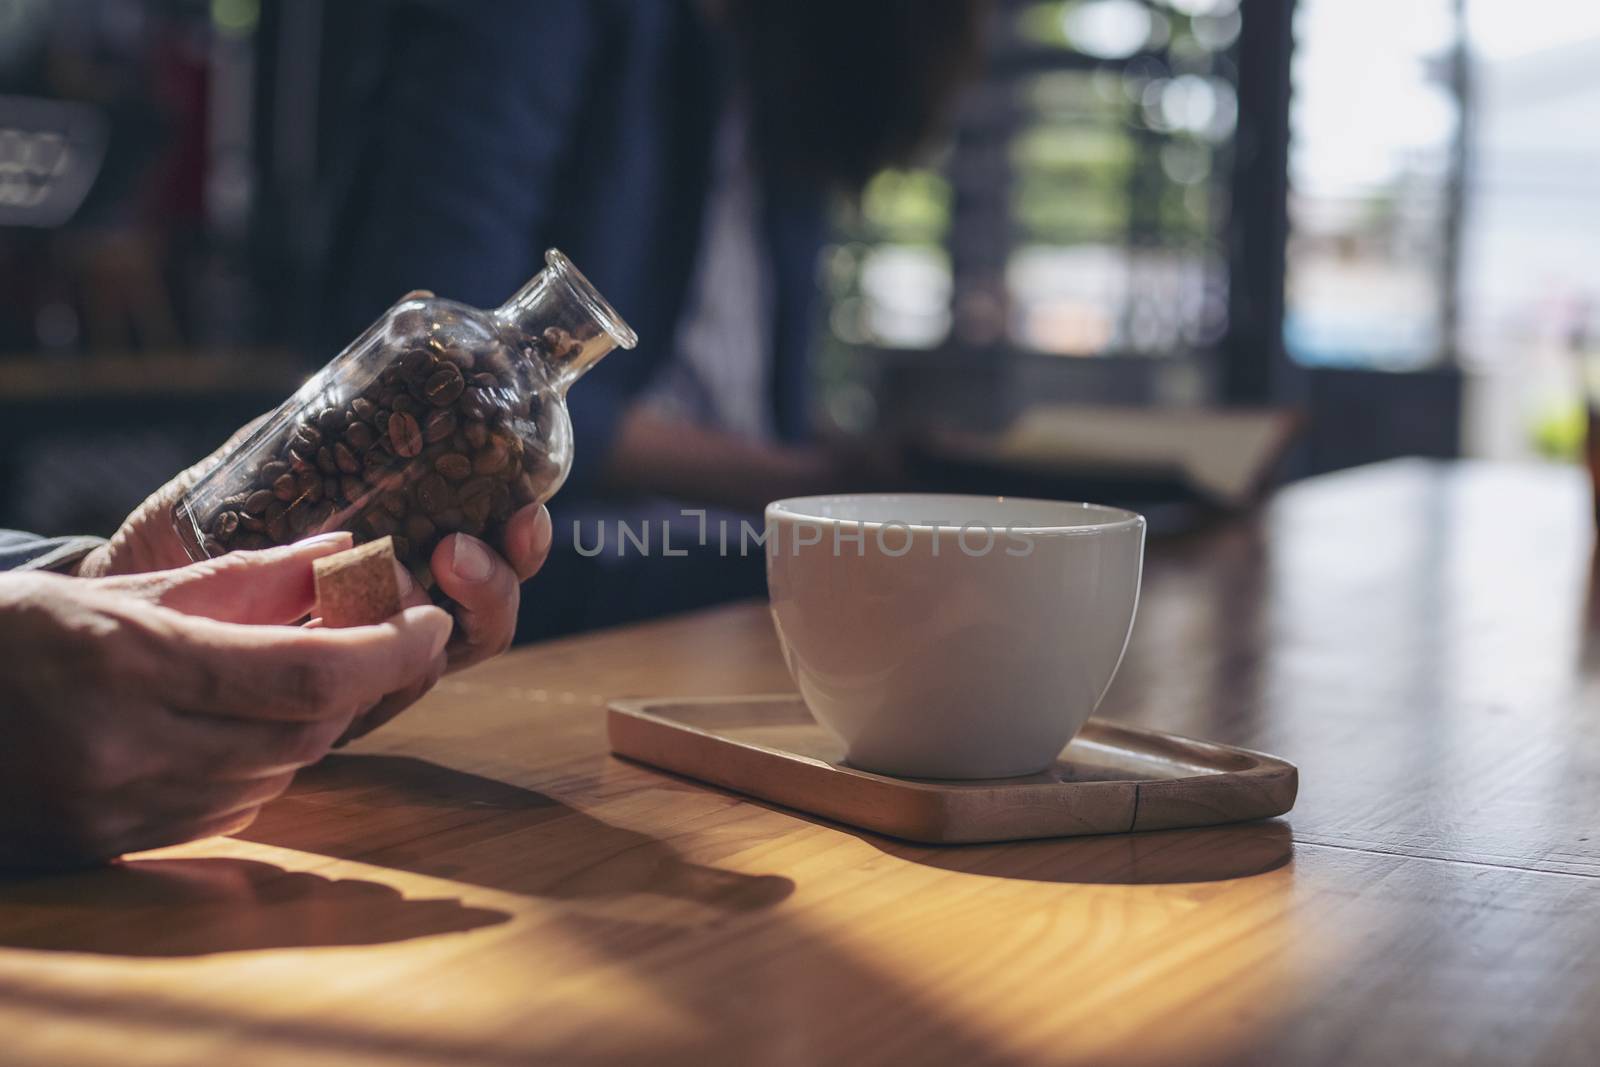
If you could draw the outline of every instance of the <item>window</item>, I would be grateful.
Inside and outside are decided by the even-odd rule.
[[[1217,343],[1227,327],[1226,233],[1236,105],[1232,51],[1240,31],[1238,0],[1004,0],[996,5],[989,66],[983,81],[970,92],[946,159],[930,170],[888,173],[875,177],[825,262],[833,341],[844,346],[897,350],[986,349],[1069,357],[1182,358]]]
[[[1451,361],[1456,347],[1453,304],[1460,209],[1463,93],[1465,81],[1460,4],[1453,0],[1299,0],[1296,8],[1290,141],[1290,240],[1287,252],[1285,342],[1290,357],[1303,365],[1413,370]]]

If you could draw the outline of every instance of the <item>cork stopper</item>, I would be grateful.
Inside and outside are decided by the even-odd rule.
[[[392,536],[386,536],[343,552],[313,560],[313,570],[318,614],[325,626],[339,628],[377,624],[391,618],[402,610]]]

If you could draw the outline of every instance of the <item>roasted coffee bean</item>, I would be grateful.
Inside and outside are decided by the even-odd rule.
[[[371,447],[376,438],[375,432],[369,423],[361,421],[356,421],[349,424],[344,433],[344,440],[351,448],[362,451]]]
[[[538,486],[532,476],[524,472],[516,477],[510,484],[511,491],[513,498],[518,505],[527,505],[535,502],[538,498]]]
[[[413,513],[406,517],[403,528],[406,537],[411,541],[420,545],[430,542],[436,535],[437,531],[433,522],[423,514]]]
[[[313,505],[307,497],[303,496],[291,504],[284,515],[284,520],[290,533],[297,538],[305,533],[309,522],[310,510]]]
[[[254,515],[260,515],[265,512],[274,499],[273,493],[268,490],[258,490],[251,493],[245,502],[245,510]]]
[[[482,421],[487,419],[496,406],[492,402],[486,400],[483,391],[474,388],[465,391],[458,404],[458,409],[461,414],[468,419]]]
[[[455,433],[457,422],[455,414],[449,410],[438,410],[428,415],[424,423],[424,438],[430,444],[439,442],[450,437]]]
[[[368,490],[366,483],[359,478],[352,475],[345,475],[340,480],[340,496],[347,502],[353,504],[359,502]]]
[[[468,520],[480,528],[487,522],[491,506],[491,499],[487,492],[462,499],[461,509]]]
[[[316,424],[325,437],[338,433],[346,425],[347,417],[341,409],[329,407],[316,416]]]
[[[452,364],[464,372],[470,370],[477,360],[473,353],[463,348],[452,346],[446,348],[439,354],[439,358]]]
[[[505,482],[496,481],[489,495],[490,504],[489,509],[490,518],[499,522],[507,520],[514,511],[512,493]]]
[[[370,421],[376,412],[376,406],[374,402],[365,396],[354,399],[351,403],[351,410],[357,420]]]
[[[322,495],[324,499],[331,501],[338,496],[340,488],[340,483],[339,478],[330,476],[323,479]]]
[[[422,416],[425,410],[423,404],[409,394],[399,393],[391,398],[390,406],[393,413],[405,413],[415,416]]]
[[[501,382],[495,375],[488,373],[479,373],[473,375],[471,384],[480,389],[489,390],[495,389],[501,387]]]
[[[263,519],[257,516],[244,513],[239,515],[239,526],[241,530],[253,533],[266,533],[267,525]]]
[[[436,524],[441,530],[448,532],[461,532],[466,526],[468,521],[464,511],[459,507],[450,507],[433,516]]]
[[[435,407],[444,408],[455,402],[461,395],[465,387],[465,382],[461,370],[452,364],[446,364],[426,379],[423,391],[427,401]]]
[[[322,436],[315,426],[303,424],[298,427],[294,436],[293,443],[297,449],[308,455],[314,453],[322,442]]]
[[[309,532],[318,532],[331,520],[338,510],[332,500],[324,499],[319,503],[312,506],[308,513],[307,528]]]
[[[333,474],[338,473],[339,469],[335,461],[332,450],[324,446],[318,449],[316,456],[316,466],[325,474]]]
[[[435,470],[449,480],[456,482],[464,481],[472,474],[473,466],[472,462],[467,456],[453,452],[448,452],[438,457],[434,462]]]
[[[296,475],[285,473],[272,482],[272,495],[281,501],[290,501],[299,495],[300,490]]]
[[[458,497],[463,501],[480,496],[487,498],[496,483],[493,478],[480,476],[472,479],[460,487],[458,491]]]
[[[490,373],[504,376],[510,374],[512,370],[512,358],[507,347],[495,343],[477,355],[476,365]]]
[[[346,474],[356,474],[362,469],[362,463],[346,443],[340,442],[334,446],[333,456],[337,469]]]
[[[292,471],[299,472],[315,467],[314,452],[307,452],[298,447],[290,448],[289,459]]]
[[[222,538],[231,538],[239,528],[239,514],[233,511],[227,510],[220,513],[216,521],[214,532]]]
[[[287,517],[287,511],[272,517],[268,518],[266,524],[268,537],[274,542],[280,544],[287,543],[291,536],[291,532]]]
[[[321,476],[317,471],[310,469],[298,471],[295,477],[295,492],[292,496],[280,499],[292,500],[311,491],[314,486],[320,486]]]
[[[511,457],[508,449],[503,439],[495,435],[474,457],[472,464],[473,473],[480,475],[493,475],[505,469]]]
[[[476,449],[482,448],[488,440],[488,430],[486,424],[481,420],[470,420],[465,424],[464,431],[467,442],[471,448]]]
[[[383,494],[380,500],[381,507],[397,518],[404,516],[408,510],[408,503],[405,493],[395,490],[389,490]]]
[[[368,529],[375,538],[379,538],[393,534],[398,530],[399,524],[395,518],[382,509],[374,509],[365,513],[364,521]]]
[[[389,438],[397,454],[408,458],[417,456],[423,449],[423,439],[416,418],[411,414],[397,411],[389,420]]]
[[[399,361],[398,368],[401,375],[408,379],[414,379],[424,376],[432,367],[434,360],[433,354],[426,349],[418,348],[407,352]]]
[[[259,483],[265,485],[271,485],[280,477],[289,472],[290,467],[287,462],[280,460],[273,460],[265,463],[261,466],[259,474]]]
[[[415,491],[418,503],[427,514],[433,516],[453,506],[454,494],[445,479],[436,472],[425,476],[418,481]]]

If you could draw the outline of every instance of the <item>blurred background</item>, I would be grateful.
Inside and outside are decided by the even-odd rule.
[[[1405,454],[1572,462],[1584,444],[1586,373],[1600,352],[1600,140],[1588,127],[1600,107],[1600,4],[1556,0],[994,0],[981,79],[962,95],[955,130],[926,167],[880,173],[836,213],[835,235],[817,265],[816,420],[844,435],[914,427],[948,482],[1160,503],[1169,498],[1238,505],[1262,484]],[[334,353],[315,346],[310,315],[326,250],[336,144],[366,58],[361,5],[325,0],[0,0],[0,524],[48,532],[106,532],[152,488],[288,392]]]

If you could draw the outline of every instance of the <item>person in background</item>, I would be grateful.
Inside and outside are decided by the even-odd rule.
[[[409,607],[385,624],[336,630],[298,625],[313,608],[312,560],[351,547],[350,534],[328,534],[285,547],[190,564],[169,517],[172,505],[208,464],[181,474],[137,509],[108,542],[93,538],[48,539],[0,530],[0,870],[67,867],[240,829],[287,786],[296,770],[321,758],[333,746],[379,726],[424,694],[444,674],[501,652],[511,641],[521,581],[537,571],[550,545],[549,515],[539,506],[522,509],[508,522],[503,555],[477,539],[457,534],[441,543],[431,562],[439,587],[454,600],[455,623],[399,573]]]
[[[380,56],[348,68],[374,71],[338,141],[348,148],[335,180],[336,221],[325,284],[327,348],[354,337],[402,292],[421,286],[470,304],[493,307],[539,269],[545,247],[567,252],[640,334],[640,349],[603,360],[570,394],[577,459],[568,486],[554,503],[557,549],[541,580],[540,611],[521,620],[522,639],[608,624],[763,591],[762,556],[719,558],[715,544],[696,546],[695,520],[681,521],[684,505],[726,509],[757,522],[764,502],[781,496],[879,486],[894,466],[868,451],[824,447],[810,441],[806,383],[816,278],[830,197],[854,194],[879,167],[911,161],[935,132],[976,59],[983,5],[975,0],[705,0],[486,0],[450,4],[413,0],[384,6],[387,24],[363,37],[384,42]],[[687,557],[617,553],[616,519],[655,521],[680,515],[672,547]],[[574,535],[587,550],[607,535],[606,551],[593,557],[574,551]]]

